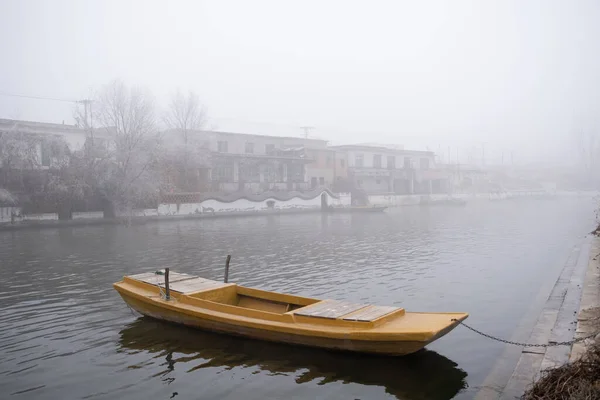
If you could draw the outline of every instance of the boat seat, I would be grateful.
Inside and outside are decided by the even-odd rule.
[[[400,309],[399,307],[370,305],[355,312],[348,314],[343,317],[344,320],[350,321],[371,322],[379,318],[394,312]]]
[[[142,273],[128,276],[129,278],[155,285],[160,284],[164,285],[164,275],[160,275],[153,272],[146,273]],[[170,272],[169,277],[170,284],[176,282],[189,279],[198,278],[195,276],[183,273]]]
[[[366,304],[359,304],[342,301],[332,300],[324,300],[322,301],[296,310],[293,314],[302,316],[332,319],[341,319],[349,321],[371,322],[379,318],[399,310],[401,308],[386,306],[378,306]]]
[[[366,304],[359,304],[335,300],[324,300],[296,310],[294,314],[298,315],[331,319],[336,319],[360,309],[369,306]]]
[[[170,272],[169,276],[170,290],[186,294],[207,290],[231,285],[221,282],[207,279],[187,274],[181,273]],[[141,273],[143,274],[132,275],[128,277],[133,279],[157,286],[164,287],[164,275],[158,275],[154,273]]]
[[[228,286],[231,286],[231,284],[221,282],[197,277],[198,278],[188,279],[170,284],[170,290],[186,294]]]

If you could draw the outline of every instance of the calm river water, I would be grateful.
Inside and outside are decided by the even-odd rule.
[[[160,323],[133,315],[110,285],[124,275],[167,267],[213,279],[222,279],[225,256],[232,253],[230,279],[244,285],[311,296],[401,306],[410,311],[468,311],[471,315],[467,322],[498,336],[510,337],[545,281],[555,281],[571,250],[593,226],[594,204],[591,198],[562,198],[542,200],[479,201],[463,207],[406,207],[379,214],[329,215],[315,214],[171,222],[133,226],[103,226],[0,232],[0,397],[15,399],[263,399],[324,398],[373,399],[443,399],[472,397],[504,349],[503,344],[492,342],[460,327],[418,354],[399,358],[372,357],[313,350],[226,337]]]

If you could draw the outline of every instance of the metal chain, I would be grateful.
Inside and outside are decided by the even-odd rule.
[[[478,334],[491,339],[497,341],[513,345],[528,347],[544,347],[542,348],[550,347],[567,345],[571,345],[578,342],[583,341],[587,339],[595,337],[597,333],[569,341],[557,342],[553,342],[545,344],[533,344],[516,342],[503,339],[484,333],[468,325],[461,321],[455,320],[457,319],[452,319],[453,322],[457,322],[472,331]]]

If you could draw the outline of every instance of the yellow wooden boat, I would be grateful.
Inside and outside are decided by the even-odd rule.
[[[190,326],[210,331],[270,341],[330,349],[391,355],[403,355],[415,352],[449,332],[469,315],[465,313],[431,313],[405,312],[404,308],[353,303],[333,300],[322,300],[255,289],[206,279],[186,274],[170,272],[169,295],[165,293],[164,276],[156,273],[145,273],[123,277],[122,281],[115,283],[114,287],[129,306],[141,314],[157,319]]]

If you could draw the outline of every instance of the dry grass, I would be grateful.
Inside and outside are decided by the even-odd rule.
[[[547,370],[542,372],[542,377],[522,396],[522,400],[600,400],[600,344],[597,343],[589,348],[583,357],[575,362],[566,364],[560,367]]]

